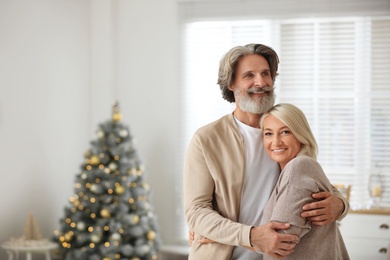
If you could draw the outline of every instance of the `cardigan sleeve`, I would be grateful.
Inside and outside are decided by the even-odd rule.
[[[210,173],[209,166],[205,157],[205,145],[200,136],[196,133],[189,144],[184,165],[184,206],[186,219],[189,229],[193,231],[198,235],[208,238],[223,244],[238,246],[250,246],[250,232],[251,226],[244,225],[231,220],[218,213],[213,207],[214,187],[215,181]]]

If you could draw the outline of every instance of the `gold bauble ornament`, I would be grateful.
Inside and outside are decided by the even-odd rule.
[[[156,237],[156,233],[153,231],[148,231],[147,235],[147,239],[150,240],[154,240]]]
[[[115,189],[115,192],[119,195],[123,194],[125,191],[125,190],[124,186],[120,185],[121,186],[117,186]]]
[[[112,259],[108,257],[104,257],[103,260],[110,260]]]
[[[74,206],[77,207],[80,205],[80,201],[77,199],[78,200],[74,200],[73,203]]]
[[[99,157],[95,155],[93,155],[90,159],[90,164],[95,165],[99,164],[100,162]]]
[[[113,122],[117,122],[121,121],[122,118],[122,114],[119,112],[114,112],[112,116],[112,118]]]
[[[139,216],[138,215],[134,215],[132,216],[133,218],[133,224],[138,224],[139,220]]]
[[[111,215],[108,209],[104,208],[100,211],[100,215],[104,218],[110,218],[111,216]]]
[[[69,232],[65,234],[64,235],[64,241],[69,242],[71,241],[72,237],[72,236]]]
[[[113,122],[117,122],[121,121],[122,117],[122,115],[119,110],[119,103],[117,102],[115,102],[113,106],[113,110],[112,117]]]
[[[127,173],[129,174],[127,175],[132,175],[130,176],[135,175],[136,175],[137,171],[135,168],[130,168]]]

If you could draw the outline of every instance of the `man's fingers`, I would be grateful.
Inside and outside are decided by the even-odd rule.
[[[319,202],[312,202],[312,203],[304,205],[303,208],[303,210],[321,209],[324,208],[322,204]]]
[[[270,227],[270,228],[274,229],[283,230],[290,228],[290,224],[288,223],[275,222],[271,222],[269,223]]]
[[[201,238],[203,239],[199,239],[198,241],[200,244],[215,243],[215,241],[205,238]]]
[[[194,232],[189,231],[188,233],[189,237],[189,245],[191,246],[194,239]]]
[[[312,223],[314,225],[318,226],[322,226],[326,225],[329,221],[328,219],[324,218],[320,219],[322,218],[311,218],[313,219],[309,219]]]
[[[280,256],[284,257],[289,255],[294,251],[292,250],[288,251],[284,250],[277,250],[275,253]]]
[[[312,196],[313,198],[322,200],[327,198],[331,196],[332,194],[329,192],[320,192],[312,194]]]
[[[327,213],[323,211],[325,210],[319,209],[315,210],[307,211],[303,211],[301,214],[301,217],[305,218],[309,218],[313,216],[321,216],[325,214],[323,213]]]
[[[295,247],[297,244],[296,242],[292,243],[286,243],[282,242],[279,248],[279,249],[274,252],[273,257],[279,259],[283,258],[289,255],[293,252]]]
[[[306,218],[310,221],[313,222],[325,221],[329,218],[328,217],[327,215],[317,215],[315,216]]]

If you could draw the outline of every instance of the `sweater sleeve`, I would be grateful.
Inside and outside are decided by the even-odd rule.
[[[291,224],[291,228],[282,232],[285,233],[296,234],[300,238],[311,230],[311,222],[300,216],[303,206],[314,201],[311,195],[314,193],[321,191],[328,190],[330,186],[325,175],[317,162],[305,156],[306,157],[301,156],[296,158],[288,163],[282,173],[277,186],[275,201],[273,210],[271,216],[270,221],[287,222]]]
[[[293,186],[294,185],[287,184],[280,189],[278,194],[276,198],[276,203],[273,209],[271,216],[270,221],[279,222],[285,222],[291,224],[290,228],[286,230],[281,230],[277,232],[286,233],[298,235],[299,239],[311,230],[311,223],[305,218],[300,217],[300,214],[304,205],[314,201],[311,197],[312,191],[305,184],[305,188],[301,188]]]
[[[344,210],[340,216],[337,220],[338,221],[340,221],[347,215],[350,208],[350,206],[348,200],[342,195],[338,189],[333,186],[332,187],[332,193],[342,200],[344,204]]]

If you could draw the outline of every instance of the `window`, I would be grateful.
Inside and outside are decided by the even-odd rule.
[[[276,82],[277,103],[286,102],[295,104],[305,112],[319,145],[319,160],[332,183],[351,184],[351,207],[366,207],[369,201],[368,182],[368,174],[380,171],[385,178],[383,182],[385,192],[381,203],[390,207],[390,138],[390,16],[357,16],[355,17],[339,17],[300,19],[228,20],[192,22],[185,23],[184,34],[184,81],[183,104],[185,113],[183,123],[185,134],[183,142],[183,155],[193,133],[197,128],[231,112],[235,108],[223,99],[216,83],[219,60],[226,51],[232,47],[253,42],[266,44],[274,48],[279,55],[280,61],[279,75]],[[182,235],[187,238],[187,229],[184,228]]]
[[[365,207],[370,199],[368,189],[368,175],[381,170],[383,175],[387,175],[384,183],[386,191],[390,189],[390,163],[388,159],[390,155],[390,119],[388,110],[390,105],[390,87],[386,86],[390,81],[387,71],[390,71],[390,18],[375,18],[360,17],[356,18],[303,20],[297,21],[280,21],[280,69],[278,102],[290,102],[300,106],[307,116],[319,144],[319,161],[332,182],[352,185],[351,192],[351,207]],[[386,192],[382,200],[384,204],[390,205],[390,193]]]

